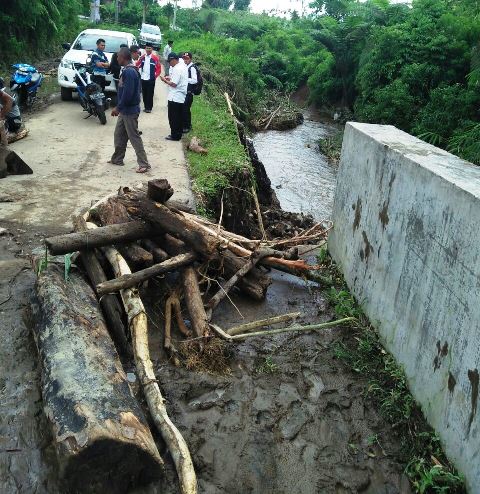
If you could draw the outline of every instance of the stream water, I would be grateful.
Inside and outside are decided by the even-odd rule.
[[[294,129],[283,131],[268,131],[257,133],[254,138],[254,144],[259,158],[263,163],[279,200],[282,208],[288,211],[310,213],[318,220],[330,219],[332,210],[336,176],[336,167],[330,164],[325,157],[318,151],[318,140],[333,132],[334,127],[318,120],[315,114],[307,111],[304,115],[304,123]]]

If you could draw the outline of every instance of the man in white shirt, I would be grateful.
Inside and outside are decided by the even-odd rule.
[[[192,127],[191,118],[191,107],[193,103],[194,90],[197,85],[198,81],[198,71],[192,60],[192,52],[185,52],[182,54],[182,58],[187,68],[188,84],[187,93],[184,105],[183,114],[183,133],[187,133],[191,131]]]
[[[170,76],[167,77],[161,76],[161,80],[169,86],[168,99],[168,117],[171,131],[170,135],[165,138],[169,140],[177,141],[181,140],[183,127],[183,109],[188,87],[188,75],[186,65],[179,62],[179,55],[172,52],[168,55],[168,60],[170,67]]]
[[[169,40],[163,51],[163,60],[165,71],[165,75],[168,76],[169,74],[169,67],[168,57],[172,51],[173,41]]]
[[[136,64],[140,71],[142,88],[142,93],[144,105],[144,111],[149,114],[153,108],[153,104],[155,85],[156,78],[161,74],[161,66],[159,58],[154,54],[152,53],[153,47],[147,43],[145,47],[146,53],[140,57]]]

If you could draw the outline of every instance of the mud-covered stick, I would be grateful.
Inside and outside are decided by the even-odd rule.
[[[247,323],[230,328],[224,331],[229,335],[234,336],[240,334],[246,333],[258,328],[268,326],[282,322],[285,322],[290,320],[295,319],[301,316],[301,312],[293,312],[282,315],[267,318]]]
[[[242,340],[248,337],[260,336],[264,336],[296,331],[305,332],[315,330],[324,329],[347,323],[355,320],[355,318],[351,317],[341,319],[337,320],[319,324],[300,326],[295,326],[284,328],[263,331],[245,334],[240,334],[232,336],[228,339],[235,341]]]

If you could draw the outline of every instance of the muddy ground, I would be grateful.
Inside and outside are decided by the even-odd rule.
[[[200,493],[353,493],[390,494],[410,492],[408,481],[402,472],[399,447],[395,436],[363,394],[367,382],[347,370],[332,354],[334,341],[351,338],[347,327],[309,334],[291,334],[262,338],[253,338],[229,348],[231,373],[224,375],[197,373],[172,366],[160,351],[161,331],[152,323],[150,344],[159,382],[172,418],[189,444],[198,476]],[[70,176],[67,168],[83,151],[65,152],[65,142],[42,135],[48,151],[36,148],[45,167],[44,176],[8,179],[0,184],[5,202],[0,204],[2,211],[0,226],[9,230],[0,237],[0,388],[0,492],[51,494],[62,492],[57,476],[51,438],[43,412],[40,390],[40,371],[27,315],[34,281],[28,257],[44,236],[66,230],[70,214],[102,196],[106,189],[114,191],[118,182],[126,185],[137,179],[131,170],[121,170],[121,174],[103,175],[105,149],[90,156],[91,162],[76,162]],[[242,315],[227,301],[217,311],[216,322],[226,328],[238,323],[292,311],[302,311],[302,322],[330,320],[332,315],[320,288],[287,275],[277,274],[265,302],[255,303],[236,296],[233,300]],[[165,481],[141,493],[177,493],[177,480],[168,454],[157,435],[158,444],[167,462]],[[154,323],[158,326],[163,305],[151,290],[145,297]],[[63,119],[70,120],[61,109],[62,105],[50,107],[37,117],[55,124]],[[63,191],[56,183],[57,176],[70,199],[59,203],[54,198]],[[156,175],[167,176],[168,164]],[[59,153],[67,164],[58,162]]]

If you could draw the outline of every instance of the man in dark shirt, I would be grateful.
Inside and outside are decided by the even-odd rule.
[[[129,139],[136,153],[138,165],[137,173],[146,173],[151,167],[148,161],[141,136],[138,130],[138,120],[140,112],[140,101],[141,85],[140,76],[137,68],[132,63],[132,58],[129,48],[121,48],[118,52],[117,57],[119,64],[123,67],[118,86],[117,105],[112,111],[111,115],[118,118],[114,134],[114,142],[115,150],[109,162],[109,163],[122,166],[126,151],[127,144]]]

